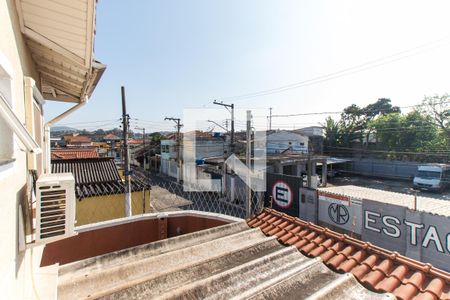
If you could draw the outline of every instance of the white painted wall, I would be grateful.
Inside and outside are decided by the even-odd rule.
[[[280,131],[271,134],[266,137],[267,149],[267,154],[278,154],[291,147],[290,153],[308,153],[308,137],[298,134],[285,131]]]
[[[0,281],[0,289],[2,293],[1,299],[32,299],[31,271],[33,267],[30,258],[31,251],[19,251],[19,204],[26,194],[28,176],[26,152],[23,151],[24,147],[18,138],[14,138],[14,142],[12,148],[10,139],[6,140],[7,145],[1,144],[3,158],[11,157],[15,159],[14,162],[0,167],[0,191],[2,196],[0,200]],[[4,90],[9,81],[11,104],[15,113],[21,121],[25,124],[24,89],[24,75],[37,79],[37,74],[20,30],[19,21],[14,0],[1,0],[0,5],[0,62],[2,70],[8,74],[7,80],[0,86]],[[11,132],[4,126],[0,126],[0,138],[7,136]],[[35,258],[33,262],[34,266],[38,264],[39,260]],[[34,249],[35,254],[39,253],[38,249]],[[11,146],[11,152],[7,148]]]

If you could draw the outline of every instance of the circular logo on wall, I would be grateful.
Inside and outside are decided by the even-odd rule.
[[[291,205],[293,201],[293,194],[291,189],[287,183],[281,180],[278,181],[274,183],[272,190],[272,196],[274,201],[276,205],[282,208],[289,208]]]
[[[335,223],[341,225],[346,224],[349,220],[349,212],[345,205],[335,203],[331,203],[328,208],[328,214],[331,220]]]

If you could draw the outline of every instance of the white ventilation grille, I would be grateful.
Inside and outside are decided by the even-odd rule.
[[[72,173],[64,173],[62,174],[47,174],[43,175],[37,180],[36,187],[37,202],[36,209],[36,242],[50,242],[70,236],[74,235],[75,213],[75,183]]]

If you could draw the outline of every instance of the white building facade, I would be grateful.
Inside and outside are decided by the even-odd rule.
[[[45,276],[39,267],[43,244],[37,246],[33,235],[36,197],[33,182],[43,174],[50,172],[49,129],[51,125],[57,122],[85,103],[93,91],[106,66],[93,60],[93,42],[95,30],[95,17],[96,1],[86,0],[76,2],[53,2],[38,0],[32,2],[23,0],[0,0],[0,189],[2,196],[0,203],[0,221],[2,225],[0,231],[1,248],[0,253],[0,266],[2,299],[48,299],[56,294],[56,287],[50,278]],[[73,103],[74,107],[46,124],[43,117],[43,108],[46,100],[60,101]]]

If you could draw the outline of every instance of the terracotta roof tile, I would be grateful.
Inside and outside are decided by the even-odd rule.
[[[62,138],[68,143],[88,143],[92,142],[92,139],[90,137],[79,135],[67,135]]]
[[[78,159],[91,158],[95,158],[99,157],[98,153],[97,153],[96,149],[51,149],[51,158],[52,160],[61,159]]]
[[[450,299],[450,273],[444,271],[427,264],[406,257],[399,254],[333,231],[311,223],[306,222],[271,209],[265,209],[262,213],[248,220],[248,226],[253,227],[259,227],[264,234],[277,237],[278,241],[285,245],[294,245],[299,251],[308,256],[313,257],[320,256],[325,264],[332,270],[343,273],[349,272],[353,274],[361,284],[376,292],[390,292],[400,299]]]

